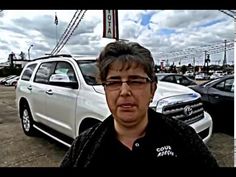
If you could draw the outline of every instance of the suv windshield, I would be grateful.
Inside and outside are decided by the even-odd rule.
[[[87,84],[90,85],[101,85],[101,83],[98,78],[98,75],[99,71],[96,65],[96,61],[94,60],[76,60],[76,61],[80,68],[84,79]]]
[[[157,75],[159,74],[156,75],[158,80],[159,81],[164,78],[164,75]]]

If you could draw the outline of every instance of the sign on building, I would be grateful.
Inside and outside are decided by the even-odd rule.
[[[118,40],[119,39],[118,22],[118,10],[103,10],[103,37],[108,38],[113,38]]]

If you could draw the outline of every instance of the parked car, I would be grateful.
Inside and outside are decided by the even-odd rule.
[[[194,79],[195,77],[195,76],[194,72],[188,71],[187,70],[184,74],[184,76],[189,77],[187,78]]]
[[[162,81],[174,83],[186,86],[195,85],[197,85],[197,83],[191,79],[181,74],[171,73],[158,73],[156,74],[159,81]]]
[[[223,131],[233,135],[234,131],[234,75],[228,75],[230,76],[225,76],[202,84],[191,87],[193,90],[201,94],[201,99],[202,99],[205,110],[209,112],[212,116],[214,123],[214,130],[219,131]]]
[[[36,129],[67,146],[82,132],[96,123],[105,119],[110,113],[105,97],[104,89],[100,82],[96,79],[98,73],[98,69],[96,65],[96,57],[73,57],[69,55],[59,55],[40,58],[26,64],[21,74],[16,87],[16,100],[18,112],[24,133],[29,136],[34,135]],[[193,127],[206,144],[212,135],[212,120],[210,115],[204,111],[201,101],[200,94],[187,87],[171,83],[159,81],[157,89],[150,107],[156,111],[170,116],[175,119],[179,119]]]
[[[210,78],[210,76],[205,73],[197,73],[195,76],[195,80],[209,80]]]
[[[15,77],[17,77],[17,75],[10,75],[6,77],[1,79],[0,82],[0,84],[4,85],[6,82],[6,81]]]
[[[18,80],[19,80],[19,76],[17,76],[11,79],[6,80],[4,85],[7,86],[15,86],[16,85]]]
[[[216,79],[222,77],[226,75],[227,74],[222,72],[224,71],[216,71],[210,76],[210,80]]]

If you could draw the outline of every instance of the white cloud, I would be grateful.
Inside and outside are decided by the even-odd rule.
[[[162,59],[160,53],[164,54],[168,54],[172,51],[182,51],[191,48],[200,48],[206,45],[211,45],[228,40],[233,41],[234,37],[234,22],[232,18],[217,10],[119,10],[119,34],[120,38],[139,42],[151,50],[157,63]],[[56,26],[54,22],[56,12],[59,22],[57,28],[57,38],[60,39],[76,10],[5,10],[0,13],[0,31],[1,35],[0,42],[0,61],[7,60],[8,56],[11,52],[18,54],[22,51],[26,53],[30,45],[35,45],[31,49],[31,58],[41,57],[46,53],[50,53],[56,44]],[[82,20],[67,43],[61,51],[61,53],[82,54],[98,54],[102,47],[114,39],[102,38],[103,28],[103,10],[87,10]],[[233,51],[231,50],[228,56],[229,60],[233,61]],[[221,52],[214,60],[223,59]],[[144,16],[150,18],[146,21],[147,25],[142,25],[145,20]],[[185,59],[186,64],[192,61],[191,57],[190,59]],[[204,58],[199,58],[200,63]]]

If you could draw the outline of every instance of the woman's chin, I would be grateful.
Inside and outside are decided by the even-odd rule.
[[[119,114],[118,117],[122,122],[127,123],[135,122],[137,118],[136,117],[134,113],[135,112],[123,112]]]

